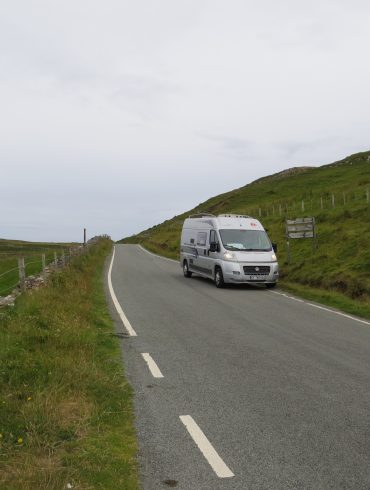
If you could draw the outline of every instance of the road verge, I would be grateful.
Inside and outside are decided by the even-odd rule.
[[[112,247],[111,241],[104,239],[93,246],[88,254],[74,259],[66,270],[52,277],[49,286],[20,297],[14,309],[6,311],[0,319],[0,488],[13,489],[46,488],[53,489],[72,488],[137,489],[136,438],[133,422],[132,391],[124,377],[119,343],[106,303],[103,287],[103,272],[104,262]]]

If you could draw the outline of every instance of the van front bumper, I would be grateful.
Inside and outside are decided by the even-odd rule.
[[[224,269],[223,273],[225,282],[232,283],[273,283],[277,282],[279,275],[279,267],[277,262],[263,263],[246,263],[224,262]]]

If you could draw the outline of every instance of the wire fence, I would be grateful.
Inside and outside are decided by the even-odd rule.
[[[313,212],[319,212],[327,210],[343,209],[347,208],[348,210],[352,209],[356,206],[366,205],[370,205],[370,189],[367,187],[359,191],[348,191],[328,193],[328,192],[318,195],[302,197],[301,199],[293,199],[276,201],[268,204],[261,205],[257,207],[249,208],[248,214],[258,217],[262,217],[285,216],[292,213],[299,214],[303,214],[308,211]]]
[[[3,295],[3,294],[13,290],[19,285],[19,282],[18,282],[14,284],[9,287],[9,286],[3,290],[1,291],[0,292],[0,296]]]
[[[0,277],[0,298],[10,294],[16,289],[23,292],[27,287],[31,286],[30,279],[38,275],[45,283],[48,272],[64,266],[70,261],[72,257],[79,255],[85,252],[88,247],[79,246],[69,248],[68,253],[63,250],[53,251],[54,252],[47,251],[38,255],[36,260],[34,255],[27,260],[24,255],[13,256],[12,260],[18,260],[18,265],[7,270],[1,272]]]
[[[14,268],[9,270],[1,274],[0,273],[0,278],[6,275],[11,272],[18,270],[18,267],[16,267]]]

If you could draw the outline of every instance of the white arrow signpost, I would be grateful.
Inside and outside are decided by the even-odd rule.
[[[315,250],[317,245],[316,240],[316,236],[315,217],[308,217],[306,218],[299,218],[292,220],[286,220],[286,236],[287,244],[288,264],[292,263],[291,262],[290,243],[290,239],[312,238],[313,242],[313,253]]]

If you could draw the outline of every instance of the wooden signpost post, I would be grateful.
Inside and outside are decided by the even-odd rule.
[[[315,251],[317,246],[316,240],[316,236],[315,217],[308,217],[306,218],[298,218],[294,220],[286,220],[286,234],[287,246],[288,264],[292,263],[291,262],[290,239],[312,238],[313,242],[313,252]]]

